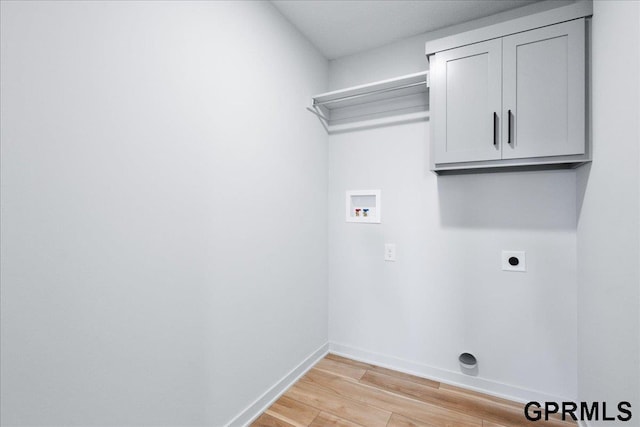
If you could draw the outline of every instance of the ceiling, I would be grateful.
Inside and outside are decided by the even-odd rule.
[[[329,59],[333,59],[381,46],[400,39],[491,15],[527,5],[538,0],[378,0],[374,1],[348,0],[337,1],[333,0],[294,1],[284,0],[273,0],[272,2],[288,20],[316,46]]]

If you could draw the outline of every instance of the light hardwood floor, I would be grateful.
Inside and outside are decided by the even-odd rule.
[[[293,426],[382,427],[483,427],[539,426],[568,427],[576,424],[557,420],[530,422],[524,416],[522,404],[443,384],[430,380],[328,354],[290,388],[251,425],[259,426],[289,427]]]

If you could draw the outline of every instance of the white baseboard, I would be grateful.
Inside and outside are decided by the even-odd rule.
[[[417,376],[435,380],[443,383],[476,391],[502,398],[522,403],[533,401],[543,402],[548,401],[560,402],[572,399],[555,396],[502,383],[430,366],[425,364],[409,361],[392,356],[385,355],[333,342],[329,342],[329,352],[355,360],[376,365]]]
[[[261,414],[273,403],[292,385],[322,358],[328,353],[329,345],[327,342],[307,357],[297,366],[288,373],[233,419],[225,426],[229,427],[242,426],[247,426],[257,418]]]

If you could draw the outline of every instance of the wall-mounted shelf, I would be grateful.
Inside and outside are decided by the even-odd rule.
[[[316,115],[329,133],[334,133],[401,122],[411,121],[423,119],[428,116],[428,107],[429,103],[428,90],[429,83],[428,70],[395,78],[357,86],[312,96],[312,106],[307,109]]]

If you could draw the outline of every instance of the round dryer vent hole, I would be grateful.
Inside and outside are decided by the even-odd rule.
[[[459,361],[462,367],[468,369],[474,369],[477,365],[477,360],[475,356],[469,353],[462,353],[459,357]]]

